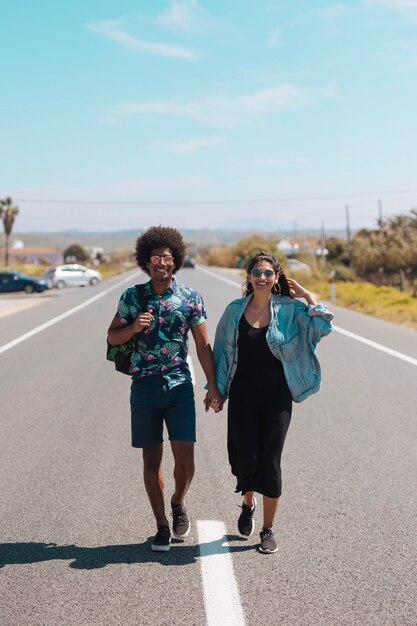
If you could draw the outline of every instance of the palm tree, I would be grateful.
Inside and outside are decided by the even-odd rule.
[[[15,218],[19,211],[18,207],[13,206],[12,198],[8,197],[3,200],[0,200],[0,216],[3,220],[5,235],[5,266],[8,267],[9,257],[9,237],[11,233]]]

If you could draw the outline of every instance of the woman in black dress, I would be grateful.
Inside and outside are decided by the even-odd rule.
[[[227,383],[221,380],[220,389],[228,387],[229,398],[228,411],[228,454],[232,472],[237,480],[236,491],[243,494],[242,510],[238,522],[239,533],[248,537],[254,531],[254,514],[257,504],[254,491],[263,495],[263,525],[260,535],[261,543],[258,549],[265,554],[278,551],[272,529],[281,494],[281,457],[287,432],[291,419],[293,397],[285,376],[283,365],[274,346],[280,339],[285,343],[287,329],[292,328],[289,334],[298,333],[301,342],[309,341],[307,327],[312,324],[319,326],[318,337],[330,332],[332,315],[324,305],[318,305],[318,311],[311,311],[317,304],[313,296],[293,279],[286,278],[277,260],[269,253],[262,251],[253,257],[248,265],[244,296],[252,296],[230,304],[219,324],[214,350],[219,382],[227,373]],[[311,307],[294,302],[294,298],[304,298]],[[292,370],[287,368],[287,377],[291,378]],[[285,324],[290,317],[292,326]],[[303,318],[303,322],[292,321]]]

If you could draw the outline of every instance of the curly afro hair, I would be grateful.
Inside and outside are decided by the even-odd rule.
[[[135,250],[135,256],[137,264],[141,269],[149,275],[149,271],[146,264],[150,261],[150,257],[153,250],[160,248],[169,248],[174,258],[175,266],[173,273],[175,273],[182,267],[186,251],[185,243],[181,234],[177,229],[169,227],[164,227],[160,225],[151,227],[139,236],[136,241]]]

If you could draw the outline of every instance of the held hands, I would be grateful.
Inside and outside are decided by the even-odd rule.
[[[210,407],[213,409],[216,414],[221,411],[223,407],[223,400],[222,396],[216,387],[215,389],[210,389],[210,386],[209,389],[203,402],[205,405],[205,411],[208,412]]]

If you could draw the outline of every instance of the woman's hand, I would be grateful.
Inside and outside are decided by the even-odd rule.
[[[291,278],[287,278],[287,281],[290,288],[291,295],[295,298],[304,298],[308,303],[313,305],[317,304],[315,299],[310,292],[300,285],[298,282]]]
[[[291,294],[296,298],[305,298],[308,291],[304,288],[298,283],[293,279],[287,278],[287,281],[290,288]]]

